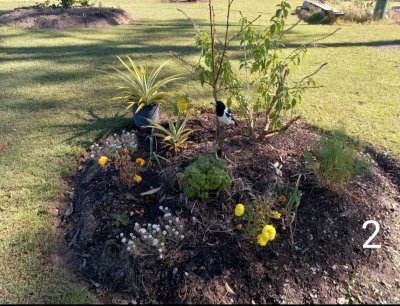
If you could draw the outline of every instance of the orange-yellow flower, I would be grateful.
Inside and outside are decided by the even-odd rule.
[[[260,246],[266,246],[266,245],[270,240],[268,236],[263,234],[264,233],[262,233],[257,236],[257,241]]]
[[[279,196],[278,200],[280,203],[284,203],[286,200],[286,196],[284,195],[280,195],[282,196]]]
[[[183,98],[178,99],[177,106],[179,111],[181,112],[185,112],[188,108],[188,104],[187,99],[183,97]]]
[[[98,164],[102,166],[104,166],[108,161],[109,160],[108,157],[104,156],[101,156],[98,161]]]
[[[141,158],[137,158],[135,161],[135,163],[139,166],[144,166],[145,164],[145,160]]]
[[[121,151],[125,154],[129,154],[129,149],[127,148],[125,148]]]
[[[276,235],[276,229],[271,225],[265,225],[262,231],[262,235],[266,236],[270,240],[274,240]]]
[[[142,181],[142,177],[139,175],[135,175],[133,179],[136,183],[140,183]]]
[[[280,213],[277,211],[271,211],[270,214],[273,219],[280,219],[281,217],[281,213]]]
[[[245,207],[244,206],[242,203],[240,203],[236,205],[235,210],[235,215],[239,217],[243,215],[245,211]]]

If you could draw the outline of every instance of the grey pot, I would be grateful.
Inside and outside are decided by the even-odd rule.
[[[142,128],[150,124],[150,122],[146,119],[150,119],[157,122],[159,121],[159,111],[160,107],[159,104],[149,105],[147,105],[143,107],[136,113],[136,111],[138,107],[139,106],[135,104],[132,108],[133,114],[133,121],[136,127]]]

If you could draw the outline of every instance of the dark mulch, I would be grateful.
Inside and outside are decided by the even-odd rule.
[[[307,169],[302,150],[312,147],[319,137],[310,126],[302,122],[297,123],[290,131],[259,143],[253,142],[241,132],[241,127],[228,127],[225,145],[227,168],[234,182],[229,193],[222,192],[205,201],[186,200],[178,188],[176,173],[184,170],[186,166],[211,146],[214,139],[213,115],[206,112],[188,123],[195,131],[186,151],[175,156],[161,151],[169,159],[161,172],[156,164],[144,171],[142,184],[130,189],[114,179],[115,171],[99,167],[95,161],[82,157],[79,170],[73,179],[74,193],[74,213],[66,219],[67,230],[66,239],[75,253],[71,261],[71,268],[99,293],[100,299],[105,302],[142,303],[285,303],[396,302],[399,295],[395,283],[399,271],[394,262],[400,263],[393,250],[398,250],[399,238],[394,223],[399,207],[399,187],[394,178],[400,175],[394,167],[388,175],[377,163],[368,175],[357,178],[342,190],[330,190],[318,185],[315,176]],[[274,184],[295,183],[299,174],[303,175],[300,188],[303,194],[298,214],[294,245],[290,245],[289,233],[277,223],[278,237],[267,246],[263,248],[246,239],[242,233],[232,229],[234,225],[232,218],[234,205],[238,202],[249,203],[252,195],[263,194],[273,189]],[[122,232],[133,232],[133,223],[153,223],[163,214],[157,209],[159,205],[167,206],[183,218],[197,217],[202,223],[190,227],[191,233],[162,260],[155,256],[133,257],[115,236]],[[371,226],[363,230],[363,223],[368,220],[377,220],[382,228],[372,243],[383,244],[381,249],[363,249],[363,245],[375,229]],[[112,225],[112,213],[136,211],[127,227]],[[147,130],[138,130],[139,150],[132,157],[148,158]],[[163,189],[153,197],[142,197],[139,193],[159,186]],[[277,161],[282,163],[283,178],[278,176],[271,164]],[[174,276],[173,269],[178,269]]]
[[[116,25],[128,24],[139,19],[133,17],[124,10],[106,7],[76,7],[66,10],[60,7],[50,8],[45,9],[38,6],[31,6],[29,7],[23,7],[14,9],[13,11],[0,17],[0,24],[9,25],[24,28],[51,29],[82,28],[103,28]]]

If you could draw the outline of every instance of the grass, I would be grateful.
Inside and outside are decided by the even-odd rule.
[[[175,8],[181,8],[202,25],[206,25],[207,3],[186,4],[164,3],[155,0],[119,1],[103,0],[102,5],[120,6],[143,20],[132,25],[93,30],[26,30],[0,26],[0,288],[0,303],[89,303],[97,300],[64,269],[49,259],[56,249],[58,236],[52,226],[51,217],[47,212],[61,192],[61,179],[74,165],[77,155],[84,150],[85,146],[104,133],[127,122],[113,115],[125,105],[109,101],[114,92],[109,76],[96,72],[107,64],[117,64],[116,55],[128,55],[145,64],[159,64],[168,57],[167,51],[175,51],[192,61],[196,59],[192,26]],[[344,24],[338,33],[322,42],[326,48],[311,48],[298,73],[305,74],[313,70],[318,64],[326,61],[330,64],[317,76],[317,81],[326,87],[307,92],[300,110],[307,121],[329,131],[345,125],[346,132],[354,138],[374,144],[400,160],[399,130],[400,98],[399,26],[385,22],[362,25]],[[288,37],[288,46],[291,48],[330,32],[338,26],[302,25],[297,27]],[[234,8],[253,18],[260,12],[266,12],[259,22],[264,24],[270,17],[276,1],[252,1],[251,11],[246,11],[248,5],[243,1],[236,1]],[[198,105],[204,105],[212,99],[211,91],[192,80],[178,83],[175,89],[189,93]],[[0,15],[18,6],[34,4],[36,1],[2,0]],[[221,25],[224,21],[225,0],[216,0],[217,19]],[[184,69],[178,65],[169,65],[170,72],[180,72]],[[292,6],[300,5],[302,1],[293,1]],[[237,20],[239,12],[235,11],[232,18]],[[292,23],[296,17],[290,16]]]

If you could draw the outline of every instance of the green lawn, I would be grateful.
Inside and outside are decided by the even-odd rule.
[[[129,55],[143,63],[159,63],[168,58],[168,51],[175,51],[193,61],[197,59],[192,26],[175,8],[181,8],[202,25],[207,21],[207,3],[187,4],[175,4],[152,0],[101,1],[103,6],[119,6],[142,19],[135,24],[98,30],[24,30],[0,26],[0,284],[0,303],[82,303],[95,301],[93,297],[62,268],[49,260],[49,255],[53,253],[58,239],[47,210],[60,194],[62,177],[73,167],[78,153],[83,151],[86,145],[105,132],[124,123],[112,117],[124,105],[110,101],[114,91],[109,77],[95,70],[117,62],[116,55]],[[344,24],[338,33],[322,42],[326,48],[311,48],[299,71],[300,75],[312,71],[322,62],[330,63],[317,77],[317,82],[326,87],[306,92],[300,110],[307,121],[328,130],[343,126],[352,137],[376,145],[400,161],[400,26],[385,22],[380,24],[358,25]],[[329,33],[338,27],[301,24],[288,37],[289,48]],[[249,6],[247,2],[237,0],[234,7],[233,21],[238,19],[240,10],[250,17],[265,12],[259,23],[265,23],[270,18],[277,1],[252,0],[250,12],[245,13]],[[186,92],[200,105],[212,100],[211,91],[192,80],[179,83],[176,89]],[[0,14],[4,14],[17,6],[34,4],[35,1],[1,0]],[[221,25],[224,21],[225,0],[216,0],[217,19]],[[170,72],[184,71],[179,65],[169,65]],[[292,1],[293,8],[303,1]],[[291,15],[291,23],[296,19]]]

